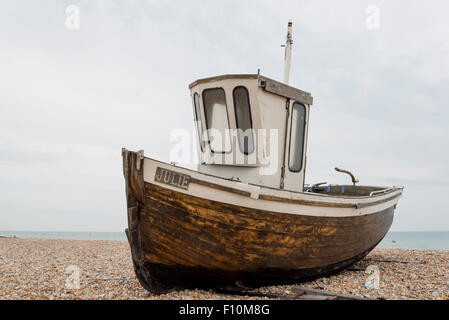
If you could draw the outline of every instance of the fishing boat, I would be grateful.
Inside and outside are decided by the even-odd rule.
[[[257,285],[298,282],[338,272],[364,258],[384,237],[392,224],[394,211],[403,191],[403,187],[362,186],[351,172],[336,168],[339,172],[348,174],[352,181],[346,185],[321,184],[305,185],[306,156],[309,116],[313,99],[311,94],[288,85],[292,42],[292,25],[289,21],[285,51],[284,81],[280,82],[258,74],[237,74],[223,75],[197,80],[189,85],[191,95],[199,163],[195,171],[172,163],[165,163],[145,156],[143,150],[135,152],[122,148],[123,166],[126,188],[128,227],[126,231],[136,275],[141,285],[151,292],[158,293],[177,288],[210,287],[239,283]]]

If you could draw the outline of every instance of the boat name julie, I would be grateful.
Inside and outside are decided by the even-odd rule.
[[[154,181],[173,186],[183,189],[187,190],[191,179],[192,178],[188,175],[166,169],[160,168],[162,167],[157,167],[154,179]]]

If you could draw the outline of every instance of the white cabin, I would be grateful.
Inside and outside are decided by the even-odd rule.
[[[192,97],[194,118],[197,136],[197,147],[199,159],[198,171],[230,179],[275,188],[302,192],[304,188],[309,111],[313,101],[312,96],[308,93],[271,79],[255,74],[244,74],[240,75],[225,75],[197,80],[189,85]]]

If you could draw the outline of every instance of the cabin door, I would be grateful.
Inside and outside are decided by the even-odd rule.
[[[284,172],[281,184],[285,190],[299,191],[303,191],[304,186],[305,156],[307,132],[307,109],[305,105],[290,99],[289,103],[287,117],[287,129],[285,133],[286,137],[285,141],[284,160]]]

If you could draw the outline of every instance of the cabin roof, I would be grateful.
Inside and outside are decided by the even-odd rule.
[[[204,78],[197,80],[193,82],[189,85],[189,90],[199,84],[203,84],[208,83],[229,79],[233,80],[244,79],[259,79],[259,87],[263,88],[266,91],[283,97],[290,98],[295,100],[309,105],[313,105],[313,98],[311,94],[307,92],[290,86],[272,79],[256,74],[226,74],[213,77]]]

